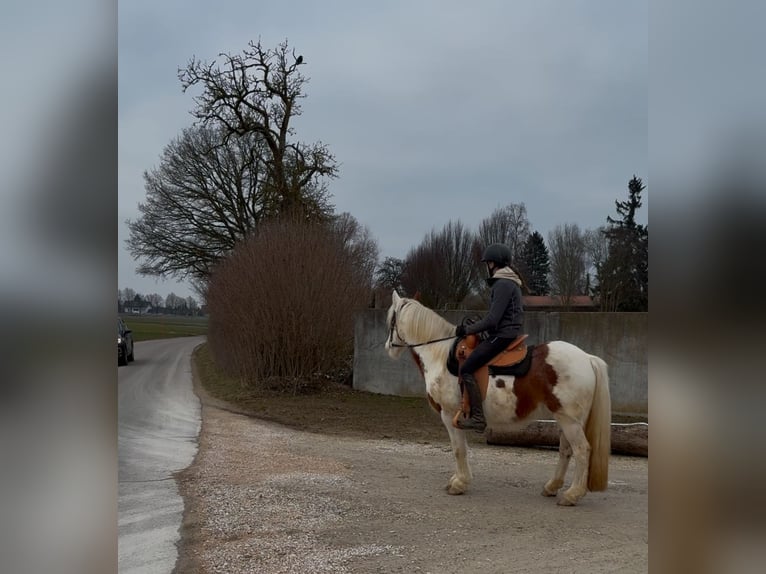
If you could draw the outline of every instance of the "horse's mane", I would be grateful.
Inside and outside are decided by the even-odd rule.
[[[455,326],[430,309],[413,299],[407,299],[405,303],[400,308],[400,317],[406,318],[407,324],[407,336],[411,343],[425,342],[431,340],[450,336],[454,334]],[[451,343],[447,342],[434,344],[433,346],[444,352],[446,362],[446,354]]]

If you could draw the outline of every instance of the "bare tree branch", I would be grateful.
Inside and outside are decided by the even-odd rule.
[[[572,296],[584,294],[585,288],[586,259],[587,255],[584,236],[577,224],[559,225],[549,233],[549,240],[551,283],[552,293],[560,297],[562,305],[567,309],[571,304]]]
[[[204,123],[214,122],[223,126],[228,136],[252,133],[261,136],[269,151],[263,158],[271,184],[282,199],[283,208],[287,210],[301,210],[305,208],[301,192],[306,186],[319,185],[318,179],[337,177],[337,164],[326,146],[322,143],[306,144],[290,141],[294,133],[290,120],[302,114],[299,100],[305,97],[303,90],[307,80],[298,69],[304,59],[288,49],[287,40],[273,49],[265,49],[259,42],[250,42],[241,54],[220,54],[221,64],[214,62],[208,64],[194,58],[178,74],[184,91],[194,86],[200,86],[203,93],[194,98],[196,105],[193,115]]]
[[[130,233],[128,244],[131,254],[141,262],[138,272],[145,274],[203,280],[208,277],[214,265],[240,241],[250,235],[259,223],[280,213],[282,200],[271,185],[263,159],[264,143],[258,134],[231,135],[223,145],[221,128],[200,126],[186,130],[165,149],[159,167],[144,174],[147,200],[139,205],[140,218],[128,222]],[[330,214],[326,190],[318,186],[306,188],[304,203],[316,219]]]
[[[458,221],[449,221],[439,233],[433,230],[424,238],[420,245],[410,250],[405,260],[401,283],[407,293],[412,296],[419,291],[423,303],[431,307],[439,309],[455,308],[460,305],[473,288],[477,274],[477,267],[475,263],[476,243],[475,235]]]
[[[493,243],[501,243],[507,245],[511,251],[511,267],[518,272],[523,261],[523,252],[525,244],[530,234],[530,225],[524,203],[512,203],[497,209],[487,218],[482,221],[479,228],[479,238],[484,247]]]

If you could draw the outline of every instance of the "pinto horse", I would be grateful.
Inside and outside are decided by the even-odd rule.
[[[558,499],[558,505],[572,506],[589,491],[602,491],[607,489],[611,431],[611,409],[607,365],[603,360],[565,341],[553,341],[534,346],[530,369],[525,376],[490,376],[483,406],[488,426],[498,429],[519,428],[530,422],[540,408],[550,411],[560,427],[559,459],[553,477],[543,486],[543,496],[555,496],[563,485],[570,458],[574,456],[574,471],[571,485]],[[440,415],[449,435],[457,469],[445,486],[449,494],[464,494],[472,479],[472,473],[467,458],[467,443],[464,431],[453,426],[452,421],[461,408],[461,395],[458,380],[447,368],[448,355],[455,338],[455,326],[414,299],[400,297],[395,290],[387,316],[388,333],[385,348],[394,360],[407,348],[411,351],[424,376],[429,403]]]

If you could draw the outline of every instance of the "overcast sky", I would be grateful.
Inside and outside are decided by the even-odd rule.
[[[119,285],[144,293],[194,295],[187,284],[136,276],[136,264],[124,246],[129,233],[124,220],[138,217],[137,204],[145,199],[142,173],[156,165],[164,147],[192,122],[193,93],[183,94],[176,73],[193,55],[204,60],[214,60],[219,52],[240,52],[251,39],[271,48],[286,39],[308,64],[301,69],[308,78],[302,116],[294,122],[298,140],[326,143],[340,164],[340,177],[329,184],[337,212],[349,212],[372,231],[383,256],[404,257],[429,231],[455,219],[474,229],[499,206],[524,202],[532,228],[545,236],[558,224],[577,223],[582,229],[599,227],[614,213],[614,200],[627,198],[627,182],[635,174],[648,184],[647,108],[648,42],[646,2],[582,1],[391,1],[323,0],[202,2],[133,0],[119,3]],[[639,219],[647,221],[647,193]]]

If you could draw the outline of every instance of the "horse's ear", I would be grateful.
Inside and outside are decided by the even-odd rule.
[[[392,295],[392,301],[394,304],[398,304],[400,300],[400,297],[396,290],[394,288]]]

